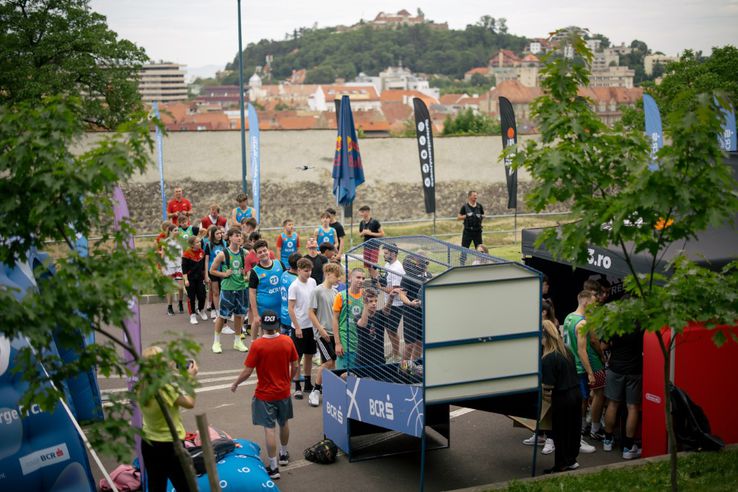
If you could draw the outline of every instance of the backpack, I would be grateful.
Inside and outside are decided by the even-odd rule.
[[[131,492],[140,490],[142,485],[141,482],[141,472],[131,465],[123,464],[115,468],[110,474],[110,476],[117,489],[122,492]],[[102,491],[111,491],[112,488],[106,479],[104,478],[99,481],[99,489]]]
[[[338,448],[332,440],[328,439],[324,439],[304,450],[304,455],[305,459],[312,462],[320,464],[330,464],[335,462],[338,450]]]
[[[711,434],[709,422],[703,410],[689,398],[686,392],[671,384],[670,396],[672,407],[671,409],[676,437],[678,445],[684,450],[695,450],[718,451],[724,447],[724,442],[718,437]]]
[[[225,270],[231,269],[230,268],[231,262],[230,258],[231,254],[234,254],[228,249],[230,248],[226,248],[222,251],[224,252],[225,260],[223,263],[225,266]],[[243,249],[241,248],[237,256],[239,256],[241,261],[242,268],[246,267],[245,266],[245,259]]]
[[[211,441],[216,462],[220,460],[235,449],[235,442],[229,438],[219,438]],[[204,461],[204,453],[201,445],[187,448],[187,450],[192,458],[195,471],[198,475],[206,474],[206,469]]]

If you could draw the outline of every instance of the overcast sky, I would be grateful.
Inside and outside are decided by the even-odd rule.
[[[710,53],[712,46],[738,45],[738,0],[567,0],[555,8],[550,0],[428,0],[412,2],[405,0],[242,0],[242,13],[244,45],[264,38],[283,39],[286,33],[302,26],[328,27],[339,24],[350,25],[362,18],[373,19],[379,11],[394,12],[404,8],[414,15],[418,6],[425,12],[426,19],[448,23],[451,28],[462,29],[468,24],[473,24],[483,15],[506,18],[510,33],[532,37],[544,37],[555,28],[577,25],[605,35],[615,44],[639,39],[645,41],[651,49],[673,55],[688,48]],[[107,17],[109,26],[121,36],[145,48],[151,59],[176,62],[195,68],[210,65],[222,67],[236,55],[238,48],[237,25],[237,0],[91,0],[92,9]]]

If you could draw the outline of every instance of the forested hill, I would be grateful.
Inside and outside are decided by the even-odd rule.
[[[519,52],[525,48],[527,41],[525,37],[508,34],[505,29],[496,29],[494,25],[481,21],[476,25],[469,25],[463,30],[438,30],[425,25],[405,26],[393,29],[378,29],[367,26],[344,32],[337,32],[335,28],[309,29],[300,29],[289,39],[281,41],[262,40],[255,44],[249,44],[245,50],[244,63],[245,75],[253,74],[257,65],[263,66],[267,55],[272,55],[272,77],[277,80],[289,77],[294,69],[308,69],[306,83],[329,83],[338,77],[351,80],[361,72],[374,76],[389,66],[395,66],[400,62],[414,72],[433,74],[443,74],[456,78],[462,78],[465,72],[474,67],[486,66],[492,55],[502,48]],[[233,83],[237,81],[238,55],[225,69],[234,71],[222,82]]]

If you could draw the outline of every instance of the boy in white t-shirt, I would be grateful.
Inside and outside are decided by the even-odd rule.
[[[313,389],[311,381],[312,359],[316,352],[316,345],[313,327],[309,314],[311,294],[317,285],[315,281],[311,276],[313,265],[311,261],[302,257],[297,263],[297,279],[293,281],[288,290],[288,310],[292,324],[294,341],[299,357],[303,357],[303,371],[305,382],[305,392],[310,393]],[[303,395],[299,380],[299,372],[294,375],[296,390],[294,395],[296,399],[302,399]]]

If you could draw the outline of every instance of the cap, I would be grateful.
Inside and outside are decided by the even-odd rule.
[[[280,318],[278,314],[271,310],[264,310],[261,317],[262,319],[262,326],[266,329],[275,329],[279,327]]]

